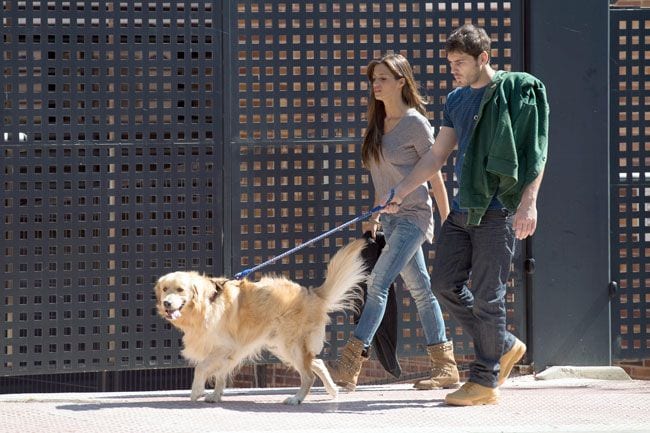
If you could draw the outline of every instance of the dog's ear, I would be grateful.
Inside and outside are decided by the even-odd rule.
[[[192,300],[200,299],[201,295],[201,289],[200,284],[197,284],[197,282],[193,282],[191,285]]]
[[[201,303],[205,299],[206,295],[210,289],[211,284],[207,278],[195,274],[191,280],[190,288],[192,295],[192,300],[196,303]]]

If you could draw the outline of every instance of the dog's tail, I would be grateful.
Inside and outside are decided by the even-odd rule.
[[[319,297],[325,300],[329,312],[339,311],[357,308],[361,303],[363,297],[359,284],[363,282],[367,275],[367,267],[361,253],[367,244],[366,238],[360,238],[350,243],[338,251],[331,259],[328,265],[326,278],[323,284],[314,290]]]

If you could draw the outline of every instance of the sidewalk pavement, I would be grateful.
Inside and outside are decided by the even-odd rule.
[[[218,404],[189,401],[189,391],[170,391],[127,393],[24,394],[0,395],[0,432],[39,433],[109,433],[148,433],[269,432],[321,433],[325,432],[356,433],[420,432],[435,433],[480,433],[493,432],[542,433],[575,432],[586,433],[615,432],[650,433],[650,381],[572,378],[537,380],[531,376],[510,378],[501,388],[501,400],[497,406],[447,407],[443,401],[448,390],[422,391],[414,390],[408,383],[358,387],[355,393],[342,392],[336,400],[331,400],[322,387],[316,387],[301,405],[292,407],[280,403],[295,392],[296,388],[270,389],[227,389],[222,402]]]

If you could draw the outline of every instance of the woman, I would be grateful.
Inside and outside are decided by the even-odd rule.
[[[428,353],[432,363],[431,378],[415,383],[417,389],[451,388],[459,385],[459,376],[453,353],[453,344],[447,340],[441,309],[432,291],[422,248],[424,240],[431,242],[433,238],[432,202],[426,181],[403,200],[396,214],[381,214],[381,224],[387,242],[367,281],[367,298],[357,326],[336,361],[327,363],[333,381],[351,391],[355,389],[363,362],[368,358],[367,349],[384,315],[389,287],[399,273],[415,301],[426,339]],[[390,54],[369,64],[367,73],[371,86],[368,114],[368,124],[362,149],[362,161],[370,171],[374,188],[375,204],[406,176],[424,154],[430,152],[434,140],[432,127],[425,116],[424,101],[418,91],[410,64],[403,55]],[[431,179],[432,189],[441,218],[444,220],[449,212],[449,202],[441,174],[439,170]],[[373,237],[380,222],[378,213],[362,226],[363,233],[370,230]]]

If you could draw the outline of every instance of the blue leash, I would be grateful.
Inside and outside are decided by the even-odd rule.
[[[367,212],[347,222],[316,237],[273,258],[254,267],[246,269],[234,275],[234,278],[238,280],[244,278],[249,274],[256,271],[261,268],[266,266],[289,255],[330,235],[335,232],[340,230],[356,222],[364,220],[370,217],[374,213],[383,209],[390,203],[394,196],[394,189],[391,189],[389,198],[385,204],[376,206]]]

